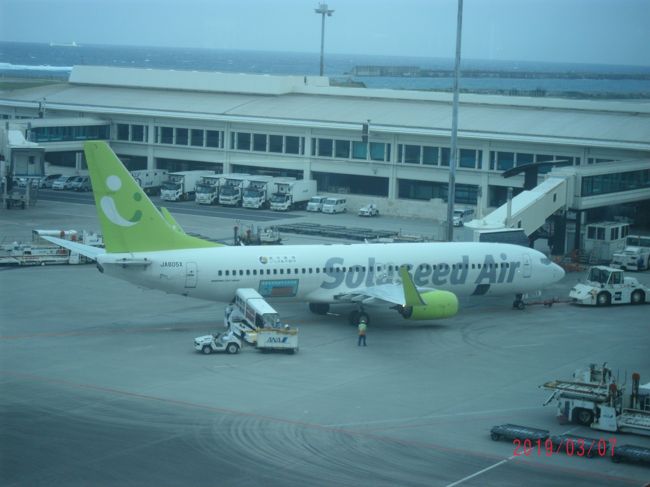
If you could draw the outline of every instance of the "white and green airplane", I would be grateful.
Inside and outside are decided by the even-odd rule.
[[[96,260],[100,271],[140,286],[217,302],[231,302],[238,288],[254,288],[269,301],[308,302],[312,313],[326,314],[331,304],[347,303],[356,305],[349,319],[355,323],[363,315],[368,321],[367,308],[377,306],[395,309],[407,320],[430,320],[454,316],[458,310],[458,296],[508,294],[516,295],[515,305],[520,302],[522,294],[540,289],[561,279],[565,272],[537,250],[509,244],[460,242],[446,243],[346,244],[330,245],[226,246],[186,235],[165,207],[158,210],[105,142],[94,141],[85,143],[85,152],[96,205],[106,247],[102,249],[51,237],[48,240]]]

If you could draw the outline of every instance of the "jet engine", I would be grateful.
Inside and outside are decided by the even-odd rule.
[[[459,306],[457,297],[453,292],[438,290],[422,292],[419,296],[424,303],[424,305],[402,306],[397,307],[398,311],[405,319],[416,320],[431,320],[451,317],[457,314]]]

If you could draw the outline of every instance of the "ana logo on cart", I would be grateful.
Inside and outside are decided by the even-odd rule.
[[[288,339],[288,337],[269,337],[266,342],[267,343],[286,343]]]

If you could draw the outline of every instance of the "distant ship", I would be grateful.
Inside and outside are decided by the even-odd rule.
[[[79,45],[74,41],[70,42],[72,43],[58,43],[50,42],[49,45],[51,47],[79,47]]]

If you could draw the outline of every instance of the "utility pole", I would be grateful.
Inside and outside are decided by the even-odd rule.
[[[453,94],[452,117],[451,146],[449,172],[447,215],[447,241],[453,241],[453,214],[455,195],[455,176],[457,161],[457,140],[458,118],[459,80],[461,51],[462,21],[463,0],[458,0],[457,28],[455,60]]]
[[[328,9],[328,5],[324,3],[320,3],[319,8],[315,9],[315,13],[321,14],[322,18],[321,33],[321,40],[320,63],[320,76],[324,76],[324,42],[325,20],[325,16],[332,16],[335,10]]]

